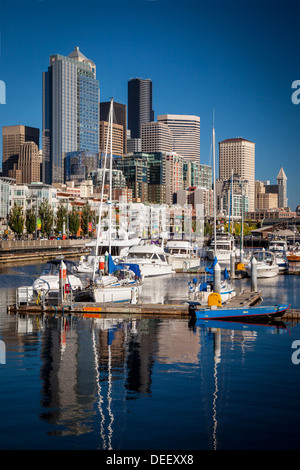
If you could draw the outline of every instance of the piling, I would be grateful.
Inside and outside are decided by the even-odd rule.
[[[230,275],[232,279],[235,278],[235,255],[236,254],[232,253],[230,255]]]
[[[214,267],[213,273],[213,284],[214,292],[220,294],[221,288],[220,290],[221,280],[221,269],[219,264],[218,261]]]
[[[256,292],[257,290],[257,262],[255,258],[256,257],[252,257],[251,264],[251,290],[252,292]]]

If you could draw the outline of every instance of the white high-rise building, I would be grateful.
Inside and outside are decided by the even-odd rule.
[[[141,124],[141,132],[142,152],[150,153],[157,152],[172,152],[172,132],[166,124],[158,122],[150,122]]]
[[[167,124],[172,132],[173,138],[172,151],[177,153],[183,157],[187,161],[194,161],[200,163],[200,117],[191,115],[179,115],[168,114],[164,115],[161,115],[157,117],[158,122]]]
[[[249,197],[249,211],[254,211],[255,187],[255,143],[242,138],[230,138],[232,139],[227,139],[219,143],[219,180],[222,181],[231,179],[232,169],[236,181],[238,177],[242,181],[248,181],[244,188],[248,187],[249,194],[244,195]]]

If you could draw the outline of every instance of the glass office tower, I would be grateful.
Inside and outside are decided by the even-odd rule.
[[[96,68],[94,63],[83,55],[77,46],[67,57],[57,54],[50,56],[50,65],[47,72],[43,72],[43,181],[48,184],[64,182],[64,159],[67,152],[86,151],[99,153],[99,83],[96,79]]]
[[[131,138],[141,138],[141,124],[150,122],[154,121],[154,112],[152,108],[152,81],[149,79],[145,79],[135,78],[128,81],[128,128],[131,132]]]

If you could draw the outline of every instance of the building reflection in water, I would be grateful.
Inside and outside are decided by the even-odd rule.
[[[39,418],[49,425],[49,434],[56,436],[81,435],[85,434],[96,441],[96,447],[109,450],[113,448],[114,443],[121,442],[127,430],[127,418],[132,409],[132,402],[144,396],[152,396],[153,381],[160,381],[157,370],[165,372],[179,372],[178,380],[183,380],[188,377],[197,382],[198,392],[197,403],[202,420],[206,420],[211,449],[218,449],[218,428],[223,419],[230,389],[230,380],[231,352],[238,349],[238,360],[242,361],[247,351],[251,351],[257,336],[257,326],[234,330],[232,325],[222,328],[217,325],[188,325],[188,320],[148,319],[141,320],[94,318],[79,319],[75,318],[45,318],[39,319],[30,317],[10,316],[4,334],[5,341],[17,341],[20,348],[31,341],[40,352],[41,405],[42,411]],[[16,339],[12,338],[11,328],[14,322]]]

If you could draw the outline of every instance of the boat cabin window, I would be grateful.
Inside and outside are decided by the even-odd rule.
[[[151,257],[151,253],[130,253],[128,257],[130,259],[150,259]]]
[[[165,256],[163,254],[159,254],[159,259],[160,257],[161,261],[165,262],[166,260]]]

